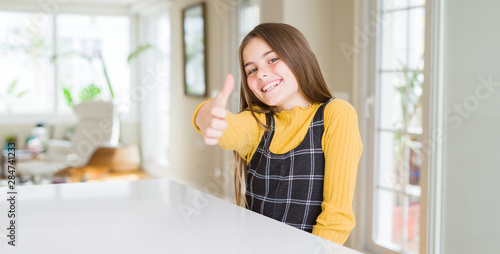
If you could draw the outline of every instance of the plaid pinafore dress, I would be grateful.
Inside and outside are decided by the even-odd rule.
[[[324,165],[325,161],[321,144],[324,130],[324,108],[334,97],[320,106],[314,116],[307,133],[302,142],[295,148],[285,154],[274,154],[269,151],[275,128],[273,115],[266,114],[267,124],[271,126],[271,131],[265,131],[256,151],[249,163],[246,178],[246,192],[247,208],[251,210],[300,229],[311,232],[318,216],[322,212],[321,204],[323,200]]]

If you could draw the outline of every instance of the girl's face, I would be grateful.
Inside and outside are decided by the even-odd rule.
[[[297,106],[306,107],[311,104],[303,95],[299,88],[297,80],[290,69],[269,46],[265,41],[259,38],[254,38],[247,44],[243,50],[242,55],[244,67],[247,77],[247,82],[250,89],[259,100],[270,106],[276,106],[279,111],[286,110],[290,110]]]

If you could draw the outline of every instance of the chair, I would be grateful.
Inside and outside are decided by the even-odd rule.
[[[79,167],[69,167],[59,171],[55,173],[55,176],[62,177],[68,177],[71,182],[78,182],[85,181],[88,179],[94,179],[102,177],[106,175],[110,171],[112,164],[114,156],[118,148],[108,147],[98,147],[94,152],[87,163],[83,166]]]

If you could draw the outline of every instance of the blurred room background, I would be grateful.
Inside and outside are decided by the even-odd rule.
[[[50,184],[77,182],[131,180],[166,177],[233,202],[232,153],[219,148],[206,146],[192,126],[192,115],[197,105],[217,93],[229,72],[239,79],[238,48],[240,41],[253,27],[262,22],[283,22],[295,26],[305,34],[318,58],[328,84],[337,98],[350,102],[357,109],[364,148],[359,168],[354,204],[357,224],[345,246],[369,253],[493,253],[499,249],[500,205],[500,189],[494,181],[499,178],[500,108],[500,33],[498,29],[500,2],[491,0],[468,1],[428,0],[154,0],[0,0],[0,144],[3,148],[0,186],[6,186],[9,168],[8,143],[16,144],[17,185]],[[185,28],[190,22],[204,25],[202,49],[206,75],[198,77],[206,84],[201,96],[187,94],[185,86]],[[183,14],[186,8],[204,2],[204,14],[188,20]],[[238,112],[238,87],[228,102],[231,112]]]

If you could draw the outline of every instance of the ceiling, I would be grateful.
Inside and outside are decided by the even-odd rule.
[[[134,4],[148,2],[152,2],[149,0],[97,0],[57,0],[55,1],[61,4],[82,4],[103,5],[107,5],[128,6]],[[0,4],[1,2],[8,3],[34,3],[38,4],[42,1],[38,0],[0,0]]]

